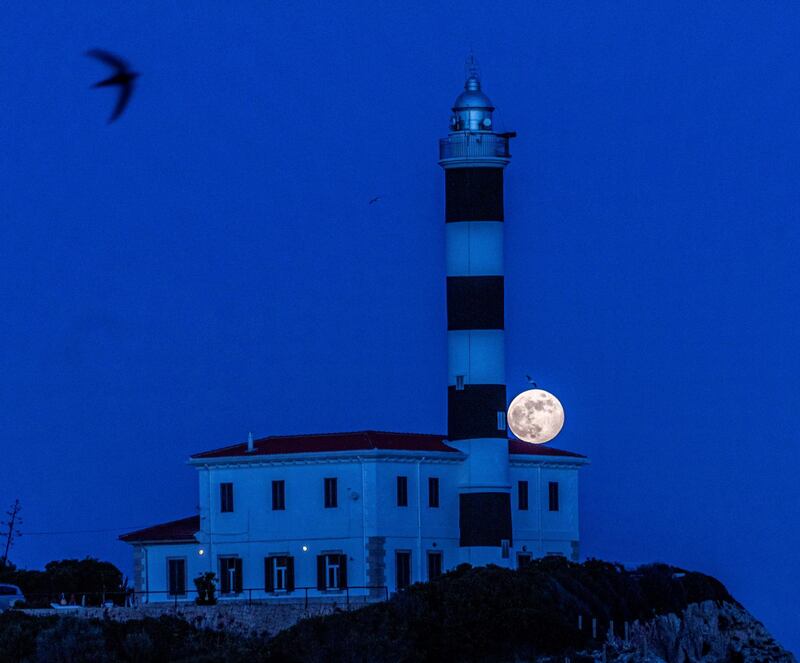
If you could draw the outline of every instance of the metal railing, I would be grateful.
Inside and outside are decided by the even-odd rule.
[[[439,140],[439,160],[470,158],[493,158],[506,159],[510,158],[509,145],[509,140],[508,136],[491,133],[455,133]]]
[[[353,603],[369,603],[383,601],[389,598],[389,587],[381,584],[371,586],[350,586],[339,589],[320,589],[316,586],[301,586],[290,590],[268,591],[264,587],[244,588],[238,593],[216,593],[217,604],[234,603],[269,603],[276,602],[297,603],[302,602],[307,610],[311,602],[326,603],[343,603],[348,607]],[[96,592],[34,593],[25,595],[25,608],[48,608],[57,603],[61,608],[98,607],[135,607],[148,604],[160,604],[171,603],[176,607],[182,604],[194,604],[199,595],[197,589],[188,589],[184,594],[173,594],[167,590],[135,590],[131,589],[126,592]]]

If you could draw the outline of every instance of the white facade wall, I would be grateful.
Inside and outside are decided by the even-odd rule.
[[[160,544],[142,545],[136,553],[141,555],[140,561],[142,570],[142,576],[136,579],[135,586],[136,591],[143,592],[143,601],[152,602],[173,601],[175,597],[168,595],[168,560],[172,558],[182,559],[186,560],[186,596],[177,599],[194,601],[194,589],[193,578],[204,570],[204,561],[198,554],[199,545],[195,544],[179,543],[164,543]]]
[[[567,463],[560,459],[553,460],[526,458],[512,458],[510,467],[512,508],[512,523],[514,535],[514,548],[516,553],[530,552],[534,558],[552,554],[559,554],[575,561],[579,558],[578,489],[578,469],[586,461],[582,459]],[[558,482],[558,511],[549,511],[549,482]],[[528,481],[528,510],[519,509],[519,481]]]
[[[386,594],[362,588],[376,584],[385,585],[390,593],[396,591],[396,551],[411,553],[411,582],[428,581],[427,552],[441,552],[444,572],[468,560],[459,544],[459,490],[465,478],[466,456],[461,453],[365,451],[194,460],[199,480],[200,526],[196,543],[148,544],[141,545],[142,582],[136,588],[150,591],[149,601],[175,600],[166,594],[168,558],[185,557],[188,594],[194,597],[193,577],[208,570],[219,575],[220,556],[241,557],[244,593],[220,600],[286,598],[285,594],[266,593],[264,557],[282,555],[294,557],[295,598],[303,599],[308,586],[308,597],[317,597],[317,555],[337,552],[347,556],[348,593],[352,596],[369,595],[379,598]],[[507,561],[509,568],[517,566],[517,553],[530,552],[533,557],[556,553],[576,559],[578,535],[577,469],[586,461],[581,459],[512,456],[510,470],[514,540]],[[337,478],[338,507],[324,508],[324,478]],[[272,510],[272,480],[285,481],[285,510]],[[234,511],[221,513],[221,483],[233,483]],[[559,512],[548,511],[548,481],[559,481]],[[518,510],[517,482],[529,481],[528,511]],[[397,476],[407,476],[408,506],[397,505]],[[439,479],[439,507],[429,506],[428,481],[432,476]],[[327,598],[339,592],[325,591]]]

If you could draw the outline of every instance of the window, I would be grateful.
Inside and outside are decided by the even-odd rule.
[[[506,411],[497,411],[497,430],[506,430]]]
[[[242,592],[242,559],[237,557],[219,557],[219,566],[220,590],[221,594],[238,594]]]
[[[558,482],[549,482],[549,511],[559,511],[559,486]]]
[[[277,555],[265,557],[265,590],[268,592],[290,592],[294,590],[294,558],[290,556]]]
[[[336,508],[338,505],[338,497],[337,478],[324,478],[324,504],[325,508]]]
[[[528,481],[518,481],[518,510],[528,510],[529,506],[528,499]]]
[[[272,510],[285,510],[285,482],[282,480],[272,481]]]
[[[464,375],[456,375],[456,381],[455,386],[456,390],[461,391],[465,390],[464,389]]]
[[[233,483],[220,483],[220,511],[224,513],[234,511],[233,490]]]
[[[428,580],[432,580],[441,576],[442,574],[442,553],[437,551],[436,552],[430,551],[427,553]]]
[[[404,507],[408,506],[408,480],[406,476],[397,476],[397,487],[396,491],[397,507]]]
[[[428,480],[428,503],[429,507],[434,508],[439,508],[439,479],[435,477],[430,477]]]
[[[517,568],[521,569],[526,567],[530,565],[532,557],[531,553],[517,553]]]
[[[186,577],[186,562],[185,558],[168,558],[167,562],[168,566],[168,590],[169,596],[185,596],[187,592]]]
[[[317,588],[321,591],[343,589],[347,587],[347,556],[339,553],[322,554],[317,557]]]
[[[397,551],[396,554],[395,564],[396,576],[396,588],[398,591],[408,587],[411,583],[411,553],[407,551]]]

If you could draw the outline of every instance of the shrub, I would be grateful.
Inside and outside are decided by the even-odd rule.
[[[211,572],[205,572],[197,576],[193,581],[197,590],[198,595],[195,601],[197,605],[214,605],[217,603],[216,594],[215,573]]]
[[[52,627],[41,631],[36,638],[36,662],[41,663],[72,663],[76,661],[87,663],[104,663],[109,660],[105,645],[105,639],[102,629],[96,624],[82,618],[64,617],[57,620]]]

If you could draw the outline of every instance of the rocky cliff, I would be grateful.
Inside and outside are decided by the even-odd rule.
[[[437,580],[413,586],[384,603],[350,612],[303,620],[270,640],[268,660],[313,662],[332,661],[362,662],[393,661],[546,661],[552,663],[588,663],[596,661],[689,662],[795,662],[795,658],[779,646],[762,625],[733,598],[719,581],[706,575],[661,564],[648,565],[634,569],[593,559],[579,565],[562,559],[542,559],[521,570],[461,567]]]
[[[584,660],[626,663],[710,663],[724,661],[739,663],[796,663],[795,657],[776,642],[761,623],[740,606],[730,602],[705,601],[690,605],[678,615],[672,613],[658,616],[644,623],[636,622],[630,626],[628,639],[610,636],[602,649],[574,657],[575,663]],[[551,657],[551,661],[564,661],[562,657]]]

